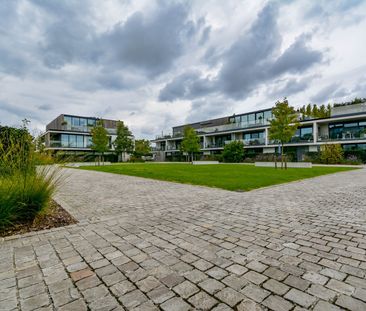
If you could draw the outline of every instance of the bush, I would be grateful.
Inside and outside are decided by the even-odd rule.
[[[339,144],[327,144],[321,146],[320,157],[320,161],[325,164],[338,164],[343,162],[344,158],[344,153],[341,145]]]
[[[234,163],[242,162],[243,161],[244,153],[244,144],[240,141],[233,141],[225,145],[222,155],[225,162]]]
[[[133,163],[143,163],[146,161],[141,158],[142,157],[137,157],[133,155],[132,155],[128,161],[128,162]]]
[[[50,166],[44,166],[40,168],[36,169],[37,159],[31,137],[25,129],[17,129],[2,131],[4,129],[0,127],[0,168],[1,172],[0,183],[0,230],[4,229],[8,226],[18,221],[33,220],[37,214],[44,211],[48,204],[59,180],[58,169]]]

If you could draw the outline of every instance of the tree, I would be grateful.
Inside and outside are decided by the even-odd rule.
[[[104,127],[103,122],[102,120],[98,120],[96,124],[96,126],[91,129],[92,140],[92,144],[91,148],[98,153],[99,153],[98,160],[98,165],[100,165],[101,158],[100,153],[102,156],[102,160],[104,163],[104,153],[109,150],[109,139],[107,130]]]
[[[143,156],[145,156],[151,154],[151,150],[150,141],[145,139],[135,140],[135,149],[134,153],[136,157],[140,158]]]
[[[298,116],[294,108],[290,106],[286,98],[282,102],[278,101],[275,106],[272,110],[273,118],[270,122],[269,135],[270,139],[278,141],[281,145],[281,168],[283,168],[284,158],[284,144],[289,142],[294,135],[299,125]]]
[[[184,136],[183,140],[181,144],[181,152],[185,152],[190,156],[192,161],[193,161],[193,159],[194,153],[198,153],[200,150],[200,139],[193,128],[189,126],[188,126],[184,128]]]
[[[238,163],[242,161],[244,156],[244,145],[242,141],[233,141],[225,145],[222,155],[225,162],[236,163]]]
[[[321,146],[320,157],[321,162],[327,164],[336,164],[341,163],[344,157],[344,153],[341,145],[339,144],[327,144]]]
[[[117,136],[114,142],[113,143],[114,147],[120,162],[120,155],[122,155],[122,161],[125,161],[125,155],[128,153],[132,153],[134,149],[134,143],[132,138],[132,134],[128,128],[124,123],[123,121],[118,121],[117,124]]]
[[[312,115],[312,107],[310,103],[306,106],[306,111],[305,115],[309,117],[313,116]]]

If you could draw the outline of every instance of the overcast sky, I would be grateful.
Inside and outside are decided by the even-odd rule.
[[[291,105],[298,106],[311,102],[319,104],[349,100],[355,97],[366,97],[366,0],[292,1],[224,0],[169,1],[95,0],[0,0],[0,125],[18,125],[24,117],[31,120],[31,128],[43,129],[47,123],[62,113],[120,119],[127,123],[137,138],[153,138],[156,134],[169,133],[171,126],[270,107],[278,100],[287,96]]]

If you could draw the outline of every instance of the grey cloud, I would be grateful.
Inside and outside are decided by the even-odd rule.
[[[341,98],[347,95],[349,95],[350,92],[343,87],[342,88],[341,83],[332,83],[323,88],[317,93],[313,96],[312,95],[311,100],[315,103],[324,103]]]
[[[279,85],[276,85],[273,89],[268,92],[268,98],[272,99],[280,99],[288,96],[294,94],[298,93],[307,89],[312,81],[316,76],[309,76],[311,77],[301,78],[291,78],[286,80],[285,83],[279,83]]]
[[[309,36],[304,35],[299,38],[287,49],[284,52],[276,61],[273,65],[272,70],[272,75],[279,75],[285,72],[292,73],[301,73],[305,71],[315,64],[321,62],[323,58],[323,54],[319,51],[313,50],[306,45],[306,40],[308,40]]]
[[[188,7],[182,4],[169,4],[171,5],[160,6],[158,10],[149,16],[145,16],[140,12],[133,14],[125,23],[116,25],[111,31],[103,35],[100,39],[100,45],[110,47],[104,56],[111,66],[128,67],[141,70],[152,76],[160,74],[168,70],[172,65],[175,59],[182,55],[185,41],[188,40],[196,33],[197,29],[193,23],[188,20]]]
[[[322,61],[323,57],[322,52],[307,47],[306,40],[310,37],[303,35],[296,39],[294,43],[281,54],[277,56],[280,52],[282,37],[277,27],[278,10],[275,5],[269,4],[259,13],[256,20],[247,33],[244,34],[237,39],[226,52],[217,52],[216,48],[210,47],[207,51],[205,56],[209,62],[217,63],[220,59],[222,62],[222,66],[217,76],[209,79],[208,78],[202,79],[198,73],[193,74],[183,74],[175,78],[164,87],[160,93],[159,99],[164,100],[189,99],[196,98],[207,95],[211,93],[218,93],[223,94],[235,100],[245,99],[247,97],[263,83],[276,79],[285,74],[294,74],[303,73],[312,66]]]
[[[187,72],[176,77],[170,82],[160,91],[159,98],[160,101],[173,101],[177,99],[193,99],[204,95],[213,91],[214,84],[208,79],[200,77],[200,72],[196,71]]]
[[[204,120],[211,119],[216,117],[220,117],[226,114],[231,106],[231,101],[219,99],[214,99],[208,100],[205,99],[201,100],[196,100],[192,102],[191,108],[189,113],[185,121],[188,123],[198,122]]]

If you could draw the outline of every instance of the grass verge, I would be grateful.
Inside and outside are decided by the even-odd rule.
[[[138,163],[131,164],[126,163],[124,164],[115,165],[82,167],[79,169],[89,170],[149,178],[153,179],[220,188],[235,191],[247,191],[263,187],[294,181],[323,175],[352,170],[356,168],[342,167],[314,167],[310,169],[302,169],[290,168],[285,170],[263,167],[256,167],[252,165],[223,164],[213,165],[170,164]]]

